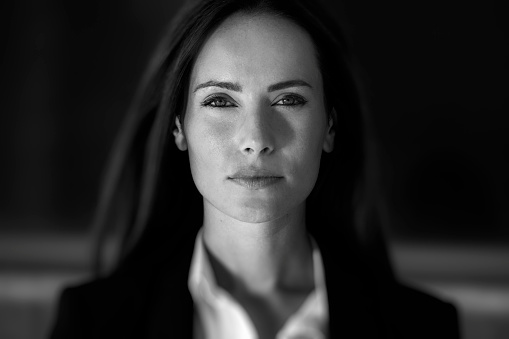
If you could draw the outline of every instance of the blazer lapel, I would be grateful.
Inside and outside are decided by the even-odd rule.
[[[324,266],[327,291],[329,306],[329,333],[330,339],[343,338],[368,338],[372,339],[381,338],[385,338],[382,326],[376,291],[374,285],[366,281],[343,269],[341,262],[344,260],[338,260],[338,254],[333,250],[326,250],[327,247],[322,246],[321,250]]]
[[[149,310],[147,327],[148,333],[147,338],[151,339],[160,338],[193,338],[193,313],[194,315],[193,301],[187,286],[188,277],[194,245],[194,238],[187,241],[183,241],[179,244],[180,250],[165,262],[166,267],[162,267],[160,277],[157,281],[152,292],[152,301]]]

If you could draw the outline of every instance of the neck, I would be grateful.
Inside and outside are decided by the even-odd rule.
[[[245,223],[225,215],[205,202],[204,211],[204,240],[218,284],[232,294],[245,293],[260,295],[272,293],[276,291],[301,290],[307,290],[314,285],[311,246],[305,227],[305,204],[278,219],[261,223]]]

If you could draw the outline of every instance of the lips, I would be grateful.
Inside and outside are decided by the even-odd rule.
[[[280,177],[244,177],[242,178],[230,178],[233,182],[249,189],[255,190],[264,188],[273,185],[277,183],[284,178]]]
[[[283,176],[278,175],[270,171],[262,169],[249,168],[245,168],[238,171],[234,174],[227,178],[235,183],[248,189],[255,190],[262,189],[274,185],[283,180]]]

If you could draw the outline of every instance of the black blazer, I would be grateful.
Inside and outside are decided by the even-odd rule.
[[[130,268],[107,277],[77,286],[64,289],[60,299],[56,321],[51,334],[51,339],[102,339],[123,338],[121,339],[192,338],[193,320],[193,302],[187,287],[187,282],[194,241],[193,239],[177,254],[150,265],[141,262],[133,264]],[[333,261],[326,252],[322,251],[329,300],[330,338],[409,339],[459,339],[459,331],[457,313],[455,307],[438,299],[395,282],[383,283],[375,283],[361,279],[352,274],[334,269]]]

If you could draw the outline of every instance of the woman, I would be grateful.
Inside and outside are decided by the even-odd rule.
[[[365,192],[365,134],[367,127],[361,91],[347,47],[336,21],[314,1],[208,0],[189,4],[174,23],[143,84],[115,150],[98,216],[99,229],[120,225],[124,235],[122,253],[115,268],[101,279],[63,291],[53,338],[335,338],[343,336],[362,338],[458,338],[455,308],[432,297],[399,285],[393,278],[380,235],[373,222],[373,209]]]

